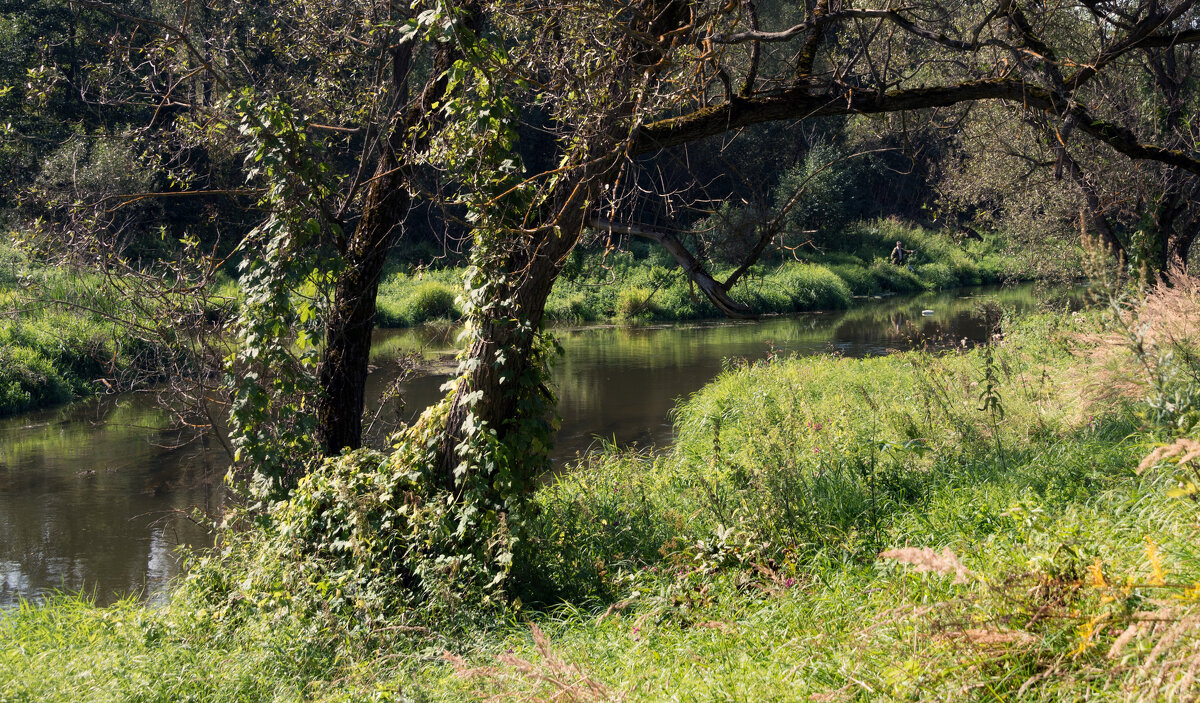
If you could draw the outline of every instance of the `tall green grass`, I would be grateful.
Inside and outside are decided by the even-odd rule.
[[[117,321],[129,318],[128,306],[97,276],[66,268],[43,266],[30,261],[12,246],[0,245],[0,416],[40,408],[123,385],[119,378],[135,376],[151,381],[162,357],[173,353],[125,333]]]
[[[442,269],[411,274],[400,271],[393,271],[386,275],[380,286],[377,298],[376,323],[382,327],[406,327],[443,319],[456,320],[462,315],[456,299],[462,289],[463,269]]]

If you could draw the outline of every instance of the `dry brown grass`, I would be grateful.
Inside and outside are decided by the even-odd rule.
[[[531,632],[539,657],[536,661],[525,660],[512,654],[504,654],[496,657],[499,666],[472,667],[462,658],[449,652],[442,655],[455,669],[458,677],[483,683],[487,690],[476,693],[484,700],[498,703],[502,701],[527,701],[533,703],[593,703],[623,700],[607,686],[588,675],[579,665],[568,662],[553,652],[546,637],[536,624],[531,626]]]
[[[956,577],[953,583],[958,584],[967,583],[972,575],[970,571],[963,566],[953,551],[948,548],[943,549],[940,553],[930,548],[905,547],[887,550],[881,553],[880,557],[912,566],[916,572],[933,572],[943,574],[952,574]]]
[[[1077,334],[1078,354],[1083,362],[1069,384],[1079,388],[1084,416],[1094,414],[1099,407],[1108,407],[1117,402],[1145,399],[1151,391],[1155,382],[1169,372],[1165,365],[1191,359],[1200,347],[1200,279],[1177,268],[1134,299],[1107,301],[1113,314],[1104,329]]]
[[[1185,466],[1200,457],[1200,442],[1189,438],[1179,438],[1171,444],[1157,448],[1145,457],[1140,463],[1137,470],[1141,473],[1164,461],[1171,461],[1179,466]]]

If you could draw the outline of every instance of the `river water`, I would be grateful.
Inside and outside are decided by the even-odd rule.
[[[162,598],[179,567],[176,546],[208,544],[210,536],[187,517],[197,511],[215,515],[221,510],[227,456],[218,440],[171,427],[170,418],[148,394],[121,394],[0,420],[0,608],[57,591],[86,591],[102,604],[130,594],[153,600]],[[686,323],[629,327],[603,326],[559,329],[557,333],[565,352],[553,371],[563,423],[555,451],[555,462],[564,464],[602,439],[622,445],[664,445],[672,439],[669,412],[678,399],[698,390],[719,372],[726,358],[760,359],[770,353],[872,355],[921,346],[983,341],[988,333],[979,309],[982,301],[993,301],[1008,309],[1027,309],[1067,295],[1028,285],[1002,289],[974,289],[868,301],[851,311],[771,318],[755,322]],[[406,352],[422,354],[430,369],[404,385],[401,403],[385,403],[370,433],[376,440],[439,397],[456,330],[433,327],[378,331],[368,397],[379,397],[397,376],[396,356]]]

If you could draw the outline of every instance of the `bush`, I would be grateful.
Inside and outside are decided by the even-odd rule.
[[[946,263],[928,263],[916,266],[915,273],[924,283],[927,288],[934,289],[952,288],[960,284],[958,278]]]
[[[377,300],[377,323],[382,327],[399,327],[412,326],[439,319],[457,319],[462,316],[456,302],[456,289],[448,283],[435,280],[431,280],[418,283],[407,277],[388,281],[382,288]]]
[[[51,361],[29,347],[0,345],[0,417],[66,401],[71,397],[71,390]]]
[[[578,292],[565,296],[553,296],[547,301],[546,316],[548,320],[556,322],[591,322],[598,318],[597,312],[589,303],[585,295]]]
[[[644,287],[637,286],[619,290],[616,302],[616,314],[620,317],[628,319],[654,319],[660,312],[658,305],[654,302],[655,290]]]
[[[925,286],[915,272],[905,267],[898,267],[883,259],[875,259],[868,270],[869,274],[875,279],[877,285],[881,290],[898,293],[914,292],[924,290]]]
[[[16,284],[20,270],[25,267],[25,258],[17,249],[4,243],[0,243],[0,286],[11,286]]]
[[[447,319],[459,317],[461,313],[457,308],[456,299],[456,291],[446,284],[431,281],[419,285],[408,299],[406,313],[412,324],[416,324],[435,319]]]
[[[849,307],[852,301],[852,292],[846,282],[824,266],[805,264],[796,264],[783,267],[774,278],[783,289],[788,292],[792,300],[792,309],[796,311],[842,309]]]

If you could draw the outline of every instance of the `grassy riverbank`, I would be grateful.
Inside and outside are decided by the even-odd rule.
[[[801,249],[784,261],[754,267],[731,292],[734,299],[763,314],[843,309],[854,304],[854,297],[915,292],[1061,276],[1071,269],[1072,251],[1065,250],[1060,257],[1040,257],[1009,243],[1000,235],[959,243],[943,231],[933,231],[894,221],[885,220],[855,224],[843,233],[837,250],[820,251]],[[636,242],[634,246],[607,255],[575,253],[568,261],[547,303],[546,315],[551,322],[641,321],[673,321],[721,317],[720,311],[691,286],[682,271],[663,250]],[[383,327],[402,327],[440,318],[456,318],[459,312],[454,301],[458,291],[461,268],[415,273],[393,272],[380,287],[377,322]],[[908,266],[900,267],[888,263],[888,255],[897,240],[916,252]],[[734,268],[727,266],[714,269],[717,280],[725,280]],[[1056,260],[1059,266],[1047,268],[1046,260]]]
[[[1095,316],[1053,314],[1005,324],[1005,341],[991,349],[938,354],[913,353],[863,360],[816,357],[734,366],[678,408],[678,444],[661,454],[602,452],[537,492],[540,511],[516,564],[520,601],[500,614],[431,622],[420,611],[398,615],[374,630],[361,621],[296,618],[295,593],[248,594],[210,569],[180,590],[171,606],[94,608],[72,597],[7,613],[0,624],[0,700],[537,700],[995,700],[1162,699],[1194,695],[1200,602],[1196,504],[1182,496],[1171,462],[1138,463],[1157,445],[1194,434],[1200,403],[1191,356],[1165,353],[1195,348],[1176,334],[1200,322],[1200,296],[1194,286],[1116,326],[1100,327]],[[1143,354],[1130,352],[1131,329],[1142,330]]]
[[[122,325],[130,322],[131,311],[94,275],[36,264],[8,245],[0,245],[0,416],[41,408],[84,396],[151,380],[161,366],[162,355],[173,352],[124,332]],[[946,234],[890,221],[857,224],[845,232],[838,251],[798,251],[792,260],[753,268],[732,293],[733,298],[762,313],[841,309],[854,305],[854,297],[904,293],[1045,277],[1048,273],[1031,257],[993,235],[983,241],[955,242]],[[720,312],[690,285],[681,271],[663,252],[638,245],[610,256],[574,254],[547,303],[547,320],[559,323],[672,321],[720,317]],[[412,272],[395,271],[386,276],[379,289],[377,323],[382,327],[405,327],[460,317],[457,301],[464,269],[450,268]],[[917,252],[910,267],[896,267],[885,260],[896,239]],[[226,280],[216,298],[236,307],[237,286]],[[715,271],[722,280],[732,269]]]
[[[118,297],[108,294],[98,276],[32,263],[16,249],[0,243],[0,417],[56,404],[78,397],[130,386],[138,381],[153,382],[163,354],[171,354],[127,333],[123,324],[115,320],[129,320],[130,313]]]

